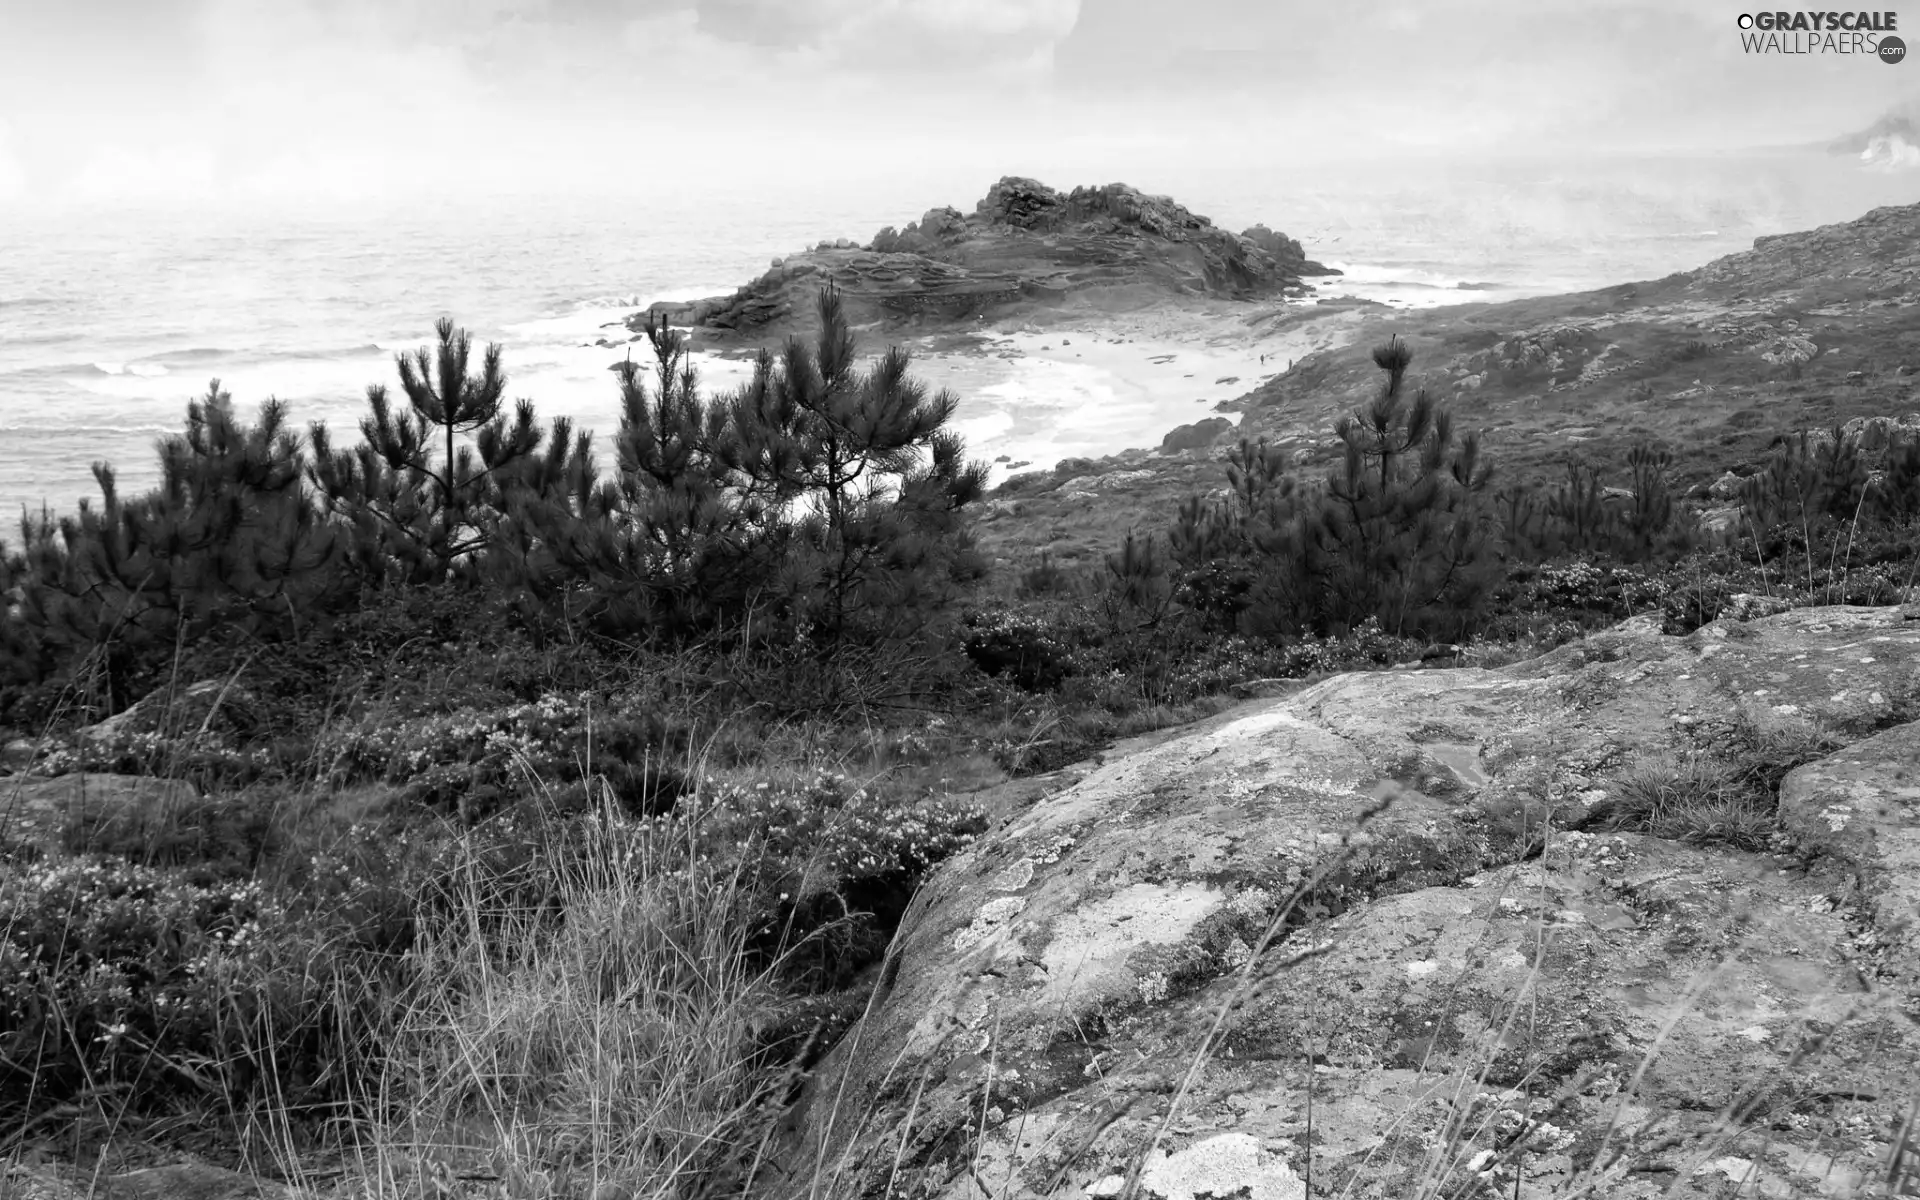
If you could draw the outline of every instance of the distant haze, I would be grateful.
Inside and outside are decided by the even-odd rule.
[[[1739,4],[1548,0],[1343,4],[1269,0],[577,0],[0,0],[0,202],[315,200],[528,190],[668,193],[691,175],[780,194],[785,180],[929,175],[928,203],[965,201],[1003,170],[1027,170],[1060,185],[1105,180],[1173,161],[1372,159],[1404,150],[1466,154],[1709,149],[1823,140],[1859,128],[1920,92],[1906,81],[1920,66],[1848,57],[1746,57],[1734,29]],[[956,196],[930,186],[962,175],[974,182]]]

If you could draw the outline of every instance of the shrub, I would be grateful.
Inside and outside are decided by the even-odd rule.
[[[825,658],[852,644],[909,641],[983,572],[962,512],[983,493],[988,468],[965,460],[962,440],[948,428],[958,400],[949,392],[933,393],[910,375],[907,352],[895,348],[865,370],[856,369],[853,336],[838,293],[829,287],[819,295],[820,334],[811,344],[793,337],[779,356],[763,351],[750,381],[731,397],[707,397],[696,389],[684,337],[660,325],[648,327],[658,376],[651,387],[630,362],[621,368],[622,410],[615,479],[596,488],[585,478],[520,509],[500,552],[501,573],[557,607],[576,606],[609,633],[682,641],[716,633],[805,641]]]
[[[1398,633],[1429,637],[1462,637],[1479,623],[1500,576],[1490,468],[1481,457],[1477,433],[1456,437],[1450,415],[1423,389],[1409,397],[1404,380],[1413,355],[1397,337],[1374,350],[1374,361],[1388,376],[1375,400],[1336,423],[1344,458],[1317,489],[1291,475],[1289,456],[1264,443],[1244,442],[1230,458],[1228,496],[1221,502],[1192,497],[1183,505],[1169,539],[1172,558],[1185,569],[1181,597],[1211,622],[1269,636],[1340,633],[1373,618]]]
[[[126,1087],[132,1106],[143,1111],[171,1097],[228,1102],[267,1098],[293,1106],[339,1098],[355,1083],[367,1032],[378,1027],[390,993],[334,957],[340,948],[322,925],[292,910],[261,884],[90,856],[37,864],[0,863],[0,1094],[0,1110],[25,1115],[107,1087]]]
[[[989,677],[1000,678],[1029,693],[1053,690],[1076,669],[1072,648],[1053,628],[1033,614],[1000,607],[971,612],[962,621],[962,646],[968,658]]]
[[[0,547],[0,587],[13,588],[18,601],[0,612],[0,676],[30,682],[52,677],[82,685],[96,716],[118,711],[149,691],[183,644],[214,636],[271,642],[298,637],[304,626],[349,602],[353,584],[338,567],[345,546],[339,530],[323,522],[302,485],[306,462],[298,437],[286,428],[284,404],[268,400],[253,424],[240,420],[216,379],[204,397],[189,403],[185,431],[160,441],[161,484],[141,497],[122,498],[111,466],[95,464],[102,506],[83,505],[72,518],[22,520],[23,547],[11,556]]]
[[[1665,599],[1671,587],[1667,582],[1629,566],[1585,561],[1548,563],[1536,569],[1523,568],[1513,571],[1511,578],[1524,584],[1514,602],[1529,607],[1592,612],[1617,620],[1648,610]]]
[[[1765,850],[1778,827],[1771,809],[1739,783],[1725,765],[1697,752],[1675,757],[1643,759],[1619,778],[1611,810],[1610,827],[1647,832],[1660,837],[1700,844],[1717,843],[1748,850]]]
[[[618,707],[596,707],[594,695],[585,692],[567,696],[550,693],[533,702],[490,709],[469,708],[397,721],[375,715],[330,729],[315,750],[335,780],[377,779],[405,787],[411,796],[431,804],[456,807],[471,819],[490,813],[512,796],[546,786],[580,784],[595,776],[605,782],[614,800],[636,814],[671,805],[682,789],[683,779],[666,757],[669,753],[666,722],[655,716]]]

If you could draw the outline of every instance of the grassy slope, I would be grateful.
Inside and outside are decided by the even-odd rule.
[[[1342,348],[1311,355],[1239,400],[1241,436],[1267,437],[1297,450],[1305,463],[1331,464],[1333,421],[1368,400],[1380,384],[1370,348],[1393,333],[1405,338],[1416,354],[1410,381],[1427,387],[1453,411],[1458,429],[1479,429],[1503,482],[1562,479],[1567,461],[1581,455],[1600,465],[1611,483],[1625,484],[1625,454],[1634,442],[1648,439],[1673,451],[1675,477],[1681,489],[1704,485],[1724,472],[1754,462],[1782,431],[1873,416],[1898,416],[1920,407],[1920,356],[1920,205],[1876,210],[1853,222],[1757,241],[1756,248],[1665,279],[1560,296],[1409,312],[1373,310]],[[1046,549],[1069,562],[1110,547],[1125,529],[1165,526],[1181,496],[1223,484],[1222,468],[1199,453],[1114,459],[1000,492],[1005,512],[982,527],[982,542],[995,557],[1018,563]],[[1797,335],[1810,339],[1819,352],[1800,365],[1769,363]],[[1303,309],[1287,321],[1326,321],[1323,310]]]

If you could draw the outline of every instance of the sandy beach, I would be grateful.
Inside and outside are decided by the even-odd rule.
[[[1062,314],[1043,328],[1030,322],[980,330],[965,349],[955,350],[952,337],[903,342],[915,355],[915,371],[933,386],[950,388],[962,398],[957,422],[973,457],[993,461],[995,481],[1022,464],[1044,468],[1068,457],[1100,457],[1135,448],[1156,449],[1172,428],[1206,418],[1312,351],[1343,342],[1356,314],[1336,309],[1301,320],[1302,307],[1204,305],[1115,313]]]

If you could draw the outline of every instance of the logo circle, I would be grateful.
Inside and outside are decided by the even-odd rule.
[[[1904,41],[1897,36],[1887,36],[1879,40],[1877,51],[1878,56],[1884,63],[1893,64],[1901,62],[1905,58],[1906,49]]]
[[[1747,30],[1752,28],[1754,24],[1754,17],[1750,14],[1741,14],[1737,19],[1737,26],[1742,30]]]

